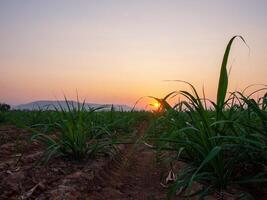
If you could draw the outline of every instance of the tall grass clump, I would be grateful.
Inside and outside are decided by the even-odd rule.
[[[266,93],[257,101],[250,95],[245,96],[243,92],[235,92],[227,96],[228,80],[227,62],[233,41],[238,37],[245,43],[245,40],[240,36],[235,36],[229,41],[224,54],[220,74],[217,92],[217,101],[215,102],[206,99],[204,92],[202,98],[198,93],[194,86],[188,82],[177,80],[190,86],[192,92],[183,90],[178,93],[186,99],[171,108],[166,99],[158,99],[163,106],[167,105],[166,112],[155,124],[154,132],[146,138],[153,140],[157,150],[168,158],[171,162],[180,161],[184,163],[184,167],[177,173],[177,179],[171,186],[168,195],[169,198],[177,192],[187,197],[195,196],[196,195],[201,198],[213,193],[217,193],[219,199],[224,199],[225,194],[240,196],[247,194],[246,192],[230,192],[230,188],[241,188],[246,184],[253,182],[258,182],[267,181],[267,156],[266,151],[267,143],[267,130]],[[192,189],[196,182],[202,186],[198,191]],[[267,89],[264,85],[262,89],[254,91],[253,94]],[[155,134],[156,130],[160,130],[160,134]],[[206,106],[208,101],[211,107]]]
[[[111,134],[100,126],[97,126],[93,119],[93,114],[99,108],[93,109],[86,109],[84,102],[80,103],[77,97],[77,102],[78,100],[77,106],[73,101],[69,101],[65,98],[67,108],[66,109],[59,103],[59,108],[55,107],[56,111],[60,115],[59,120],[55,125],[57,132],[54,134],[50,135],[37,132],[31,139],[37,139],[45,144],[47,148],[44,155],[44,161],[48,161],[53,155],[59,155],[64,157],[68,159],[78,160],[82,160],[103,153],[112,153],[115,149],[114,142]]]

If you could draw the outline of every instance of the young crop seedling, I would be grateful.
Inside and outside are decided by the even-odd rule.
[[[210,194],[217,193],[221,200],[227,194],[236,196],[249,195],[245,192],[241,192],[241,189],[246,183],[267,181],[267,156],[266,152],[267,144],[267,131],[266,92],[257,102],[250,96],[246,96],[240,92],[231,93],[227,99],[228,80],[227,63],[232,43],[238,37],[245,43],[245,41],[241,36],[234,36],[229,42],[226,48],[222,62],[218,87],[217,92],[217,102],[206,99],[204,92],[201,98],[194,86],[188,82],[177,80],[189,85],[193,92],[184,91],[179,91],[179,93],[185,100],[181,101],[176,105],[172,107],[167,101],[169,97],[177,92],[172,92],[162,99],[156,98],[164,108],[166,112],[155,122],[154,132],[150,133],[146,138],[154,142],[156,149],[172,162],[179,161],[185,164],[183,168],[178,172],[176,181],[171,186],[168,195],[168,199],[179,191],[180,194],[188,198],[196,195],[201,199]],[[203,186],[198,190],[193,192],[192,188],[195,182]],[[231,193],[230,188],[239,188],[240,192]],[[266,90],[266,85],[253,93]],[[208,101],[211,107],[206,106]]]
[[[47,148],[44,155],[44,161],[47,162],[51,157],[55,155],[59,155],[69,159],[77,160],[81,160],[89,158],[102,153],[111,153],[115,151],[115,145],[114,139],[109,132],[96,125],[91,116],[98,109],[93,109],[87,110],[85,107],[85,103],[78,102],[76,105],[73,101],[68,101],[65,97],[66,109],[59,103],[59,108],[55,108],[60,117],[59,121],[55,123],[56,129],[58,130],[55,134],[49,135],[41,133],[38,133],[33,136],[32,139],[37,139],[45,144]]]

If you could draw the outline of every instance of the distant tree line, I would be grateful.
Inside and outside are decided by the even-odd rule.
[[[0,103],[0,111],[5,112],[10,110],[11,106],[7,104],[3,103]]]

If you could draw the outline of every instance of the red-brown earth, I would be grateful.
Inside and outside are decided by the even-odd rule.
[[[128,144],[120,146],[120,153],[114,157],[106,156],[84,162],[78,162],[66,161],[59,157],[51,159],[46,165],[42,165],[38,162],[41,158],[44,148],[40,143],[30,141],[31,134],[26,131],[10,126],[5,125],[0,127],[0,135],[1,139],[0,148],[0,199],[165,199],[166,189],[160,185],[161,168],[157,166],[153,152],[146,150],[145,146],[140,145]],[[147,125],[142,123],[136,130],[138,135],[142,135]]]
[[[45,165],[41,165],[39,162],[45,147],[38,143],[30,141],[31,134],[29,132],[6,125],[1,125],[0,131],[0,199],[54,199],[58,200],[65,199],[115,200],[155,200],[166,199],[167,188],[163,184],[170,167],[156,162],[154,151],[148,150],[145,144],[127,144],[118,146],[121,152],[114,156],[104,156],[84,162],[80,162],[66,161],[59,157],[54,157]],[[147,123],[140,123],[136,128],[136,134],[141,137],[147,127]],[[181,163],[175,165],[175,171],[179,171]],[[183,199],[177,196],[172,199]],[[207,199],[216,199],[214,196]]]

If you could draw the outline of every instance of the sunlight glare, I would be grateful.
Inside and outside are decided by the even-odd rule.
[[[153,105],[154,107],[158,109],[160,107],[160,103],[159,102],[155,102]]]

